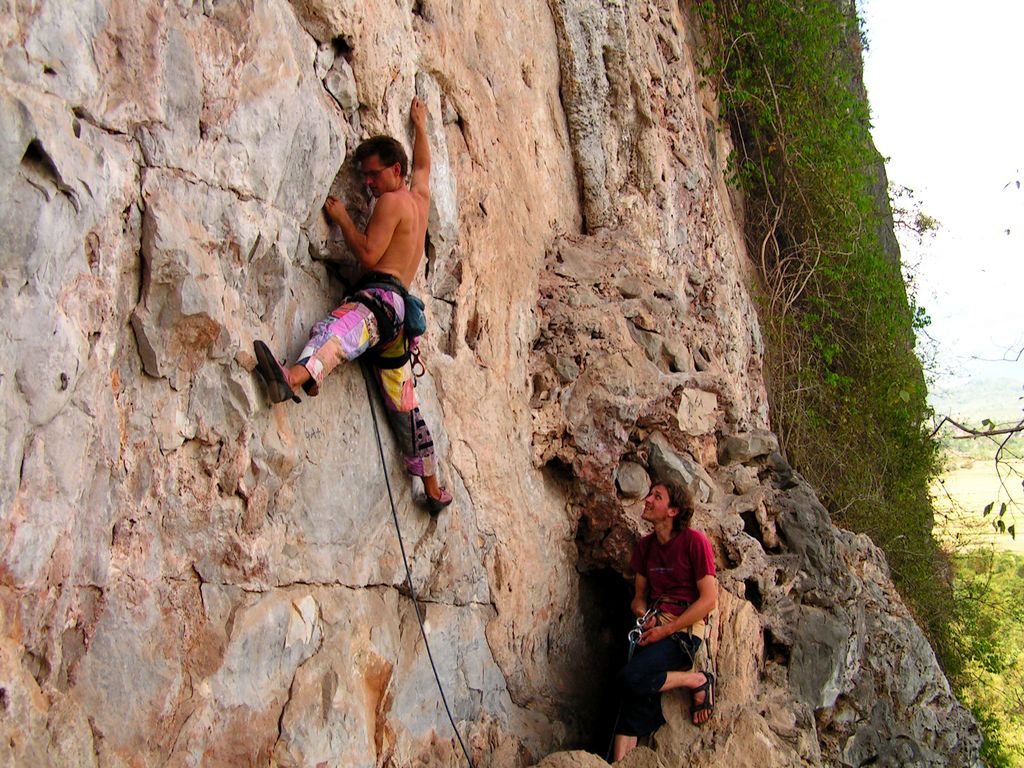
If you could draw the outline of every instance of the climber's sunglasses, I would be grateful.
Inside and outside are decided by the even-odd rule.
[[[360,175],[367,181],[376,180],[384,171],[388,170],[389,166],[378,169],[360,169]]]

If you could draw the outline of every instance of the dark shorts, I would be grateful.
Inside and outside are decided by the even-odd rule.
[[[668,671],[689,670],[693,668],[693,658],[701,642],[700,638],[691,636],[692,652],[685,651],[674,636],[657,642],[649,646],[638,646],[632,659],[620,672],[618,678],[622,694],[622,710],[616,733],[621,735],[642,737],[651,733],[665,722],[661,711],[660,690],[665,682]]]

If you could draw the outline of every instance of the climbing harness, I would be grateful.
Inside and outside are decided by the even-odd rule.
[[[407,290],[400,280],[386,273],[370,272],[361,279],[347,300],[361,304],[370,310],[376,320],[380,342],[366,354],[379,369],[398,369],[412,358],[414,376],[421,376],[425,371],[418,354],[418,338],[426,331],[426,320],[423,301]],[[394,311],[368,290],[380,289],[398,293],[402,298],[404,305],[404,319],[401,325],[395,321]],[[405,350],[401,355],[385,357],[379,354],[378,350],[394,341],[404,331]],[[415,372],[418,365],[420,372]]]
[[[370,383],[370,374],[364,365],[363,372],[376,440],[396,531],[406,575],[406,580],[420,630],[444,708],[469,767],[474,768],[469,752],[457,727],[444,690],[430,647],[423,619],[420,610],[416,591],[413,583],[412,574],[404,544],[386,462],[380,430]]]

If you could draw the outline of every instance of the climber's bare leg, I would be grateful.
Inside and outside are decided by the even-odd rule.
[[[659,691],[664,691],[676,688],[687,688],[693,690],[693,724],[698,725],[704,724],[711,717],[714,703],[713,696],[707,707],[702,707],[708,699],[711,694],[706,686],[704,690],[696,691],[709,682],[709,677],[703,672],[692,672],[670,671],[666,673],[666,681]]]
[[[667,671],[665,682],[659,690],[663,692],[669,690],[683,687],[692,689],[701,686],[705,681],[705,675],[701,672]]]
[[[436,499],[440,497],[441,493],[441,489],[436,474],[434,475],[430,475],[422,477],[425,492],[431,497]]]
[[[636,747],[638,739],[634,736],[628,736],[620,734],[615,734],[613,741],[613,761],[617,762],[621,759]]]
[[[312,378],[307,368],[301,364],[295,364],[285,370],[289,385],[293,390],[297,389]]]

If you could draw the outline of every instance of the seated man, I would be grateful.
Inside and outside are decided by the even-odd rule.
[[[650,734],[664,722],[661,711],[660,692],[682,687],[691,689],[693,699],[692,720],[697,726],[709,720],[714,703],[714,676],[709,672],[692,671],[693,657],[701,641],[697,635],[704,620],[717,606],[717,581],[711,545],[704,534],[689,527],[692,512],[681,490],[669,482],[654,485],[646,499],[642,518],[654,524],[654,532],[642,538],[635,549],[629,565],[635,574],[635,595],[630,607],[637,617],[643,617],[651,607],[657,610],[646,623],[636,652],[620,674],[623,691],[623,704],[613,743],[613,759],[618,761],[635,747],[638,738]]]
[[[434,514],[452,502],[452,497],[437,481],[432,436],[419,411],[404,329],[407,289],[417,273],[424,250],[429,202],[430,153],[425,127],[426,108],[418,98],[413,100],[411,112],[415,133],[411,189],[404,184],[409,162],[401,144],[389,136],[376,136],[360,144],[354,153],[362,178],[377,201],[364,233],[358,229],[340,201],[329,196],[325,206],[328,215],[341,229],[344,240],[368,272],[360,282],[355,293],[327,317],[315,324],[297,362],[287,369],[279,364],[264,341],[254,342],[259,372],[267,383],[271,400],[276,403],[292,399],[299,402],[293,391],[302,386],[310,396],[317,396],[322,379],[343,360],[352,360],[367,352],[371,353],[378,385],[409,472],[422,477],[429,509]]]

